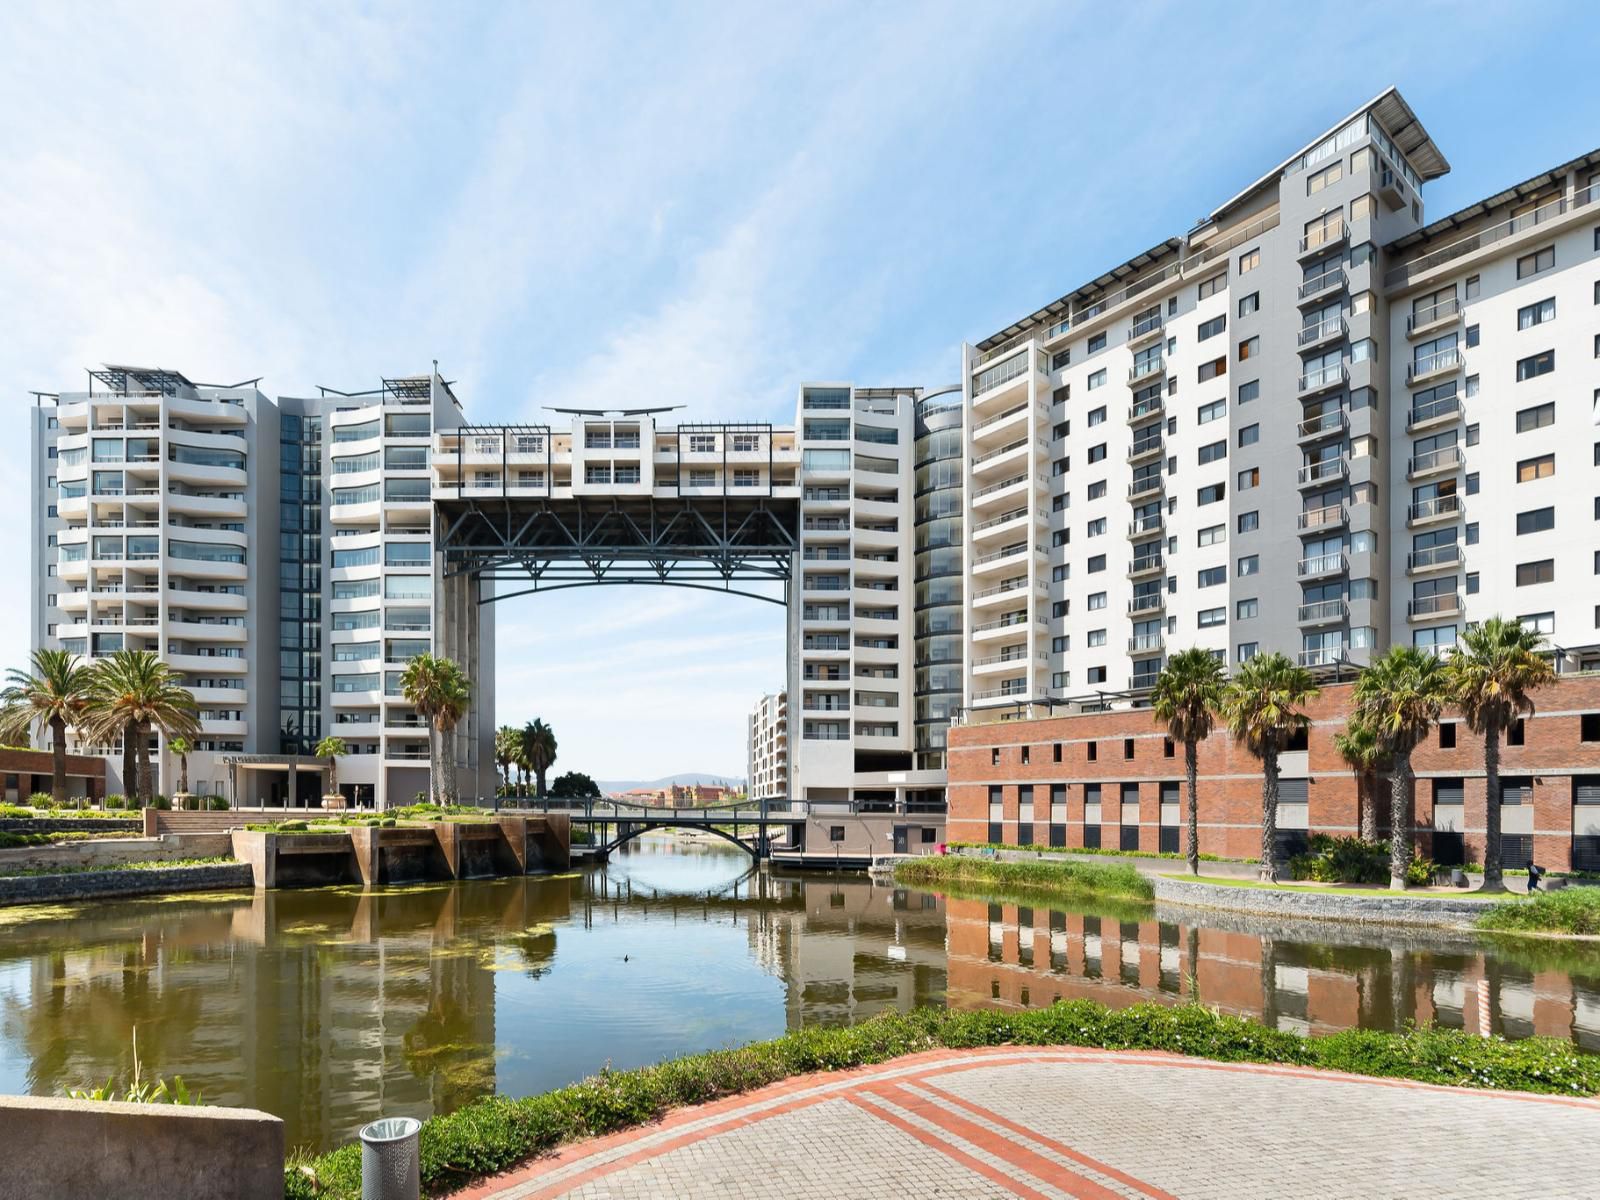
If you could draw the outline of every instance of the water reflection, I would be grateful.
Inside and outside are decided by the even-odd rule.
[[[73,909],[0,910],[0,1092],[55,1094],[128,1070],[130,1029],[137,1025],[145,1070],[182,1076],[211,1102],[264,1108],[285,1118],[291,1143],[320,1147],[342,1142],[373,1115],[444,1113],[484,1093],[529,1094],[579,1078],[610,1062],[619,1069],[806,1026],[844,1024],[919,1005],[1030,1006],[1079,995],[1115,1005],[1188,996],[1286,1028],[1316,1031],[1427,1020],[1515,1037],[1546,1032],[1600,1051],[1600,956],[1587,949],[1492,954],[1468,939],[1153,910],[1059,911],[874,886],[861,876],[754,874],[739,851],[663,836],[643,839],[604,869],[557,878],[511,879],[399,890],[340,888],[95,904]]]

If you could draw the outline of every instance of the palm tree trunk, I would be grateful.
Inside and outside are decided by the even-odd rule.
[[[136,735],[136,769],[138,781],[138,791],[141,804],[148,806],[153,800],[152,774],[148,748],[149,728],[147,723],[140,721],[138,725]]]
[[[537,794],[541,797],[547,796],[546,781],[546,776],[548,768],[545,766],[540,766],[536,772]]]
[[[441,739],[443,776],[441,786],[443,803],[450,805],[457,803],[456,754],[456,739],[454,727],[444,732]]]
[[[1359,837],[1364,841],[1372,842],[1377,840],[1377,825],[1375,791],[1376,781],[1374,776],[1364,771],[1357,774],[1356,783],[1358,794],[1359,824]]]
[[[1276,846],[1276,812],[1279,794],[1279,762],[1277,745],[1270,744],[1263,748],[1262,758],[1263,780],[1262,800],[1263,806],[1261,827],[1262,833],[1262,842],[1259,878],[1265,882],[1277,883]]]
[[[52,795],[55,806],[60,807],[65,804],[67,787],[66,760],[66,726],[64,718],[55,715],[49,721],[52,737]]]
[[[439,803],[440,767],[439,742],[439,733],[435,723],[430,721],[429,731],[430,773],[429,788],[429,796],[430,802]]]
[[[1481,892],[1505,892],[1502,870],[1502,814],[1501,805],[1502,791],[1499,766],[1500,748],[1499,741],[1500,731],[1498,722],[1491,719],[1485,722],[1484,740],[1485,790],[1486,794],[1484,868]]]
[[[187,755],[179,755],[179,791],[188,794],[189,790],[187,768]]]
[[[1406,889],[1406,873],[1411,857],[1411,831],[1410,806],[1412,779],[1411,750],[1407,748],[1402,752],[1396,752],[1391,773],[1391,890],[1402,891]]]
[[[1197,798],[1198,765],[1197,760],[1197,742],[1193,739],[1186,739],[1185,744],[1185,761],[1187,777],[1188,798],[1187,815],[1187,848],[1188,870],[1191,875],[1197,876],[1199,871]]]
[[[136,806],[139,799],[139,792],[137,772],[137,752],[136,748],[137,728],[136,723],[130,721],[123,730],[122,777],[125,800],[133,800]]]

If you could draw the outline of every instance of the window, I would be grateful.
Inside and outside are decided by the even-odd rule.
[[[1087,599],[1087,609],[1093,611],[1104,610],[1107,606],[1107,592],[1097,592],[1089,595]]]
[[[1373,209],[1373,198],[1369,195],[1363,195],[1352,199],[1350,206],[1350,217],[1352,221],[1363,220],[1369,218]]]
[[[1517,465],[1517,482],[1521,483],[1554,476],[1554,454],[1549,454],[1520,461]]]
[[[1213,277],[1202,281],[1197,285],[1197,300],[1203,300],[1224,290],[1226,286],[1227,275],[1225,271]]]
[[[1464,536],[1464,540],[1467,545],[1476,545],[1479,541],[1479,526],[1477,522],[1468,522],[1465,527]]]
[[[1086,526],[1086,536],[1092,537],[1104,535],[1107,530],[1107,518],[1101,517],[1088,522]]]
[[[1087,573],[1094,573],[1103,572],[1106,568],[1107,556],[1103,554],[1091,556],[1088,560],[1087,569]]]
[[[1255,619],[1259,614],[1259,603],[1257,598],[1240,599],[1236,605],[1236,620]]]
[[[1584,742],[1600,742],[1600,712],[1580,714],[1580,740]]]
[[[1465,444],[1469,447],[1475,446],[1479,444],[1480,436],[1480,426],[1476,423],[1468,425],[1466,429]]]
[[[1087,390],[1094,390],[1102,386],[1106,383],[1107,375],[1106,369],[1100,369],[1089,376],[1086,384]]]
[[[1516,586],[1521,587],[1552,582],[1554,578],[1554,566],[1552,558],[1533,562],[1516,564]]]
[[[1554,246],[1552,245],[1521,257],[1517,260],[1516,275],[1519,280],[1540,273],[1554,266]]]
[[[1227,454],[1226,441],[1217,441],[1198,448],[1198,463],[1202,465],[1225,459]]]
[[[1198,628],[1207,628],[1219,626],[1225,623],[1226,617],[1224,606],[1199,611],[1198,617]]]
[[[1135,740],[1132,738],[1123,738],[1123,756],[1124,760],[1132,760],[1135,756]],[[1124,785],[1124,796],[1126,796],[1129,785]],[[1135,797],[1137,794],[1137,784],[1133,786]]]
[[[1479,297],[1481,286],[1480,276],[1476,275],[1472,275],[1465,280],[1464,289],[1465,299],[1469,301]]]
[[[1544,634],[1555,634],[1555,618],[1553,612],[1538,613],[1521,615],[1517,618],[1518,622],[1526,628],[1534,632]],[[1519,741],[1511,744],[1523,744]],[[1519,719],[1518,726],[1523,723]]]
[[[1107,342],[1107,335],[1103,332],[1090,338],[1087,344],[1087,353],[1092,354],[1097,353],[1105,349]]]
[[[1065,635],[1057,635],[1052,638],[1052,653],[1067,653],[1070,649],[1070,637]]]
[[[1202,506],[1221,501],[1225,498],[1225,486],[1222,482],[1197,488],[1197,504]]]
[[[1088,631],[1087,640],[1087,645],[1091,648],[1102,647],[1106,645],[1107,637],[1107,629],[1097,629]]]
[[[1517,315],[1517,329],[1523,330],[1554,319],[1556,310],[1554,297],[1519,308]]]
[[[1096,426],[1102,423],[1106,420],[1107,409],[1102,406],[1089,412],[1088,417],[1088,425],[1091,427]]]
[[[1107,491],[1107,485],[1106,481],[1102,480],[1088,484],[1086,498],[1091,501],[1106,497]]]
[[[1244,663],[1255,657],[1259,651],[1258,642],[1245,642],[1238,645],[1236,651],[1236,660],[1240,663]]]
[[[1225,331],[1226,327],[1226,316],[1223,314],[1201,323],[1197,330],[1197,341],[1204,341]]]
[[[1481,334],[1479,325],[1475,324],[1467,327],[1465,331],[1465,344],[1467,348],[1477,347],[1480,343]]]
[[[1520,410],[1516,413],[1516,430],[1520,433],[1554,424],[1554,402],[1544,404]]]
[[[845,826],[829,825],[829,841],[841,843],[845,840]]]
[[[1055,352],[1052,356],[1051,363],[1051,367],[1052,371],[1060,369],[1070,364],[1071,360],[1071,353],[1070,348]]]
[[[1465,491],[1467,495],[1475,495],[1479,493],[1480,485],[1480,474],[1477,472],[1469,472],[1465,478]]]
[[[1197,577],[1197,587],[1202,589],[1213,586],[1219,586],[1226,583],[1226,568],[1218,566],[1199,570]]]
[[[1238,350],[1238,360],[1243,361],[1259,355],[1260,351],[1260,336],[1254,336],[1239,343]]]
[[[1241,254],[1238,261],[1238,274],[1243,274],[1253,270],[1260,265],[1261,253],[1259,247]]]
[[[1204,424],[1224,417],[1227,412],[1227,405],[1225,400],[1218,400],[1201,406],[1197,411],[1197,423]]]
[[[1456,722],[1441,722],[1438,728],[1438,744],[1441,749],[1452,749],[1456,747]]]
[[[403,565],[412,566],[427,565],[432,560],[432,547],[430,542],[386,542],[384,546],[384,560],[387,565]]]
[[[1227,360],[1224,356],[1207,363],[1201,364],[1197,371],[1198,382],[1205,382],[1218,377],[1226,373]]]
[[[1517,513],[1516,523],[1518,535],[1540,532],[1553,529],[1555,522],[1553,506]]]
[[[1238,314],[1241,318],[1259,311],[1260,306],[1259,293],[1257,292],[1241,297],[1238,304]]]
[[[1258,555],[1241,556],[1237,562],[1237,573],[1240,578],[1258,574],[1260,569],[1259,559]]]
[[[1089,448],[1088,455],[1088,462],[1092,464],[1105,460],[1107,453],[1107,443],[1101,443]]]
[[[1241,383],[1238,389],[1238,403],[1243,404],[1248,403],[1258,398],[1260,389],[1259,379]]]
[[[1107,667],[1103,666],[1092,666],[1087,669],[1086,679],[1089,684],[1102,684],[1106,682],[1107,674]]]
[[[1314,194],[1343,178],[1344,164],[1342,159],[1337,159],[1329,165],[1317,171],[1308,173],[1306,177],[1307,195]]]
[[[1219,524],[1200,529],[1198,533],[1198,546],[1203,547],[1221,543],[1225,541],[1225,526]]]
[[[1259,424],[1252,424],[1238,430],[1238,444],[1240,448],[1255,444],[1259,441]]]
[[[1466,592],[1470,595],[1474,595],[1479,593],[1480,585],[1480,576],[1478,572],[1468,572],[1465,577],[1466,581]]]
[[[1253,489],[1259,486],[1260,480],[1259,468],[1253,467],[1240,471],[1237,478],[1237,486],[1240,491]]]

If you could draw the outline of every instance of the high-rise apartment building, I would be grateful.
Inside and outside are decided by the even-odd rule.
[[[1591,530],[1600,511],[1595,424],[1600,382],[1600,208],[1590,208],[1600,153],[1590,153],[1431,224],[1425,221],[1421,189],[1449,166],[1408,104],[1391,88],[1232,197],[1183,236],[1169,238],[964,351],[966,511],[965,680],[967,705],[1014,716],[1019,702],[1104,697],[1151,685],[1173,647],[1204,646],[1233,666],[1261,651],[1281,650],[1312,668],[1361,663],[1393,642],[1448,648],[1465,623],[1499,611],[1534,623],[1574,664],[1600,658]]]
[[[463,792],[492,787],[493,640],[490,607],[450,601],[462,583],[444,579],[434,559],[429,454],[433,431],[461,425],[460,405],[438,374],[386,380],[372,392],[270,400],[252,382],[227,388],[196,384],[177,371],[110,366],[90,372],[89,390],[41,398],[33,410],[34,605],[33,642],[97,659],[123,648],[152,650],[179,672],[198,700],[201,729],[190,757],[190,791],[231,797],[241,803],[316,803],[322,787],[322,763],[310,756],[323,734],[341,735],[350,749],[338,772],[349,800],[406,803],[427,789],[427,731],[397,688],[405,662],[421,652],[446,653],[462,662],[474,684],[473,705],[452,740]],[[175,765],[163,746],[157,749],[163,791],[176,787]],[[125,788],[115,747],[99,747],[111,757],[112,788]]]
[[[751,800],[783,799],[789,795],[788,722],[787,693],[779,692],[762,698],[750,715],[747,736],[747,790]]]

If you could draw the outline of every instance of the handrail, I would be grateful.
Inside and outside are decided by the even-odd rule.
[[[1445,263],[1513,236],[1573,209],[1585,206],[1595,198],[1593,186],[1575,191],[1570,198],[1563,196],[1529,212],[1518,215],[1451,243],[1437,250],[1390,270],[1385,277],[1385,287],[1390,288],[1406,284],[1415,277]]]
[[[1325,366],[1302,374],[1298,381],[1298,391],[1305,392],[1341,384],[1349,377],[1343,362]]]
[[[1438,301],[1434,304],[1421,310],[1416,310],[1407,317],[1407,332],[1409,333],[1419,327],[1428,325],[1444,317],[1459,315],[1461,308],[1461,304],[1458,296],[1452,295],[1449,299]]]
[[[1461,609],[1460,594],[1456,592],[1445,592],[1414,598],[1408,602],[1408,616],[1419,616],[1440,615],[1454,613]]]
[[[975,457],[971,464],[975,467],[1020,448],[1026,447],[1029,443],[1029,439],[1023,438],[1014,441],[996,449]]]
[[[1461,497],[1455,494],[1450,494],[1432,497],[1421,501],[1412,502],[1408,507],[1408,520],[1415,521],[1458,512],[1461,510]]]
[[[1342,316],[1323,320],[1314,326],[1303,327],[1298,336],[1298,345],[1302,347],[1335,335],[1344,336],[1347,332],[1347,322]]]
[[[1459,542],[1452,541],[1409,552],[1407,556],[1407,570],[1424,570],[1443,565],[1461,562],[1461,547]]]
[[[1342,525],[1348,521],[1348,513],[1342,504],[1335,504],[1302,511],[1298,518],[1298,528],[1304,530],[1321,528],[1332,525]]]
[[[1325,246],[1334,245],[1344,242],[1349,237],[1349,227],[1341,217],[1332,222],[1301,238],[1299,242],[1299,253],[1305,254]]]
[[[1343,551],[1312,556],[1298,561],[1297,574],[1301,577],[1340,572],[1347,570],[1348,562]]]
[[[981,531],[1028,515],[1028,510],[1024,508],[1017,508],[1009,511],[991,519],[972,525],[973,532]]]
[[[1317,276],[1304,280],[1298,291],[1298,299],[1305,299],[1334,287],[1342,287],[1345,282],[1345,270],[1340,267],[1319,273]]]
[[[1298,427],[1298,436],[1302,438],[1316,436],[1334,430],[1343,429],[1347,423],[1347,418],[1343,409],[1323,413],[1314,418],[1303,420]]]
[[[1461,405],[1459,396],[1453,394],[1448,396],[1439,398],[1411,408],[1408,413],[1407,422],[1408,429],[1427,421],[1448,415],[1461,413]]]
[[[1409,457],[1407,471],[1408,475],[1443,468],[1453,468],[1462,464],[1463,458],[1460,446],[1450,445]]]
[[[1326,600],[1299,605],[1298,622],[1319,621],[1342,618],[1347,613],[1347,603],[1343,600]]]
[[[1407,367],[1407,380],[1408,384],[1414,380],[1438,371],[1459,369],[1463,361],[1460,349],[1456,347],[1448,347],[1414,359]]]

